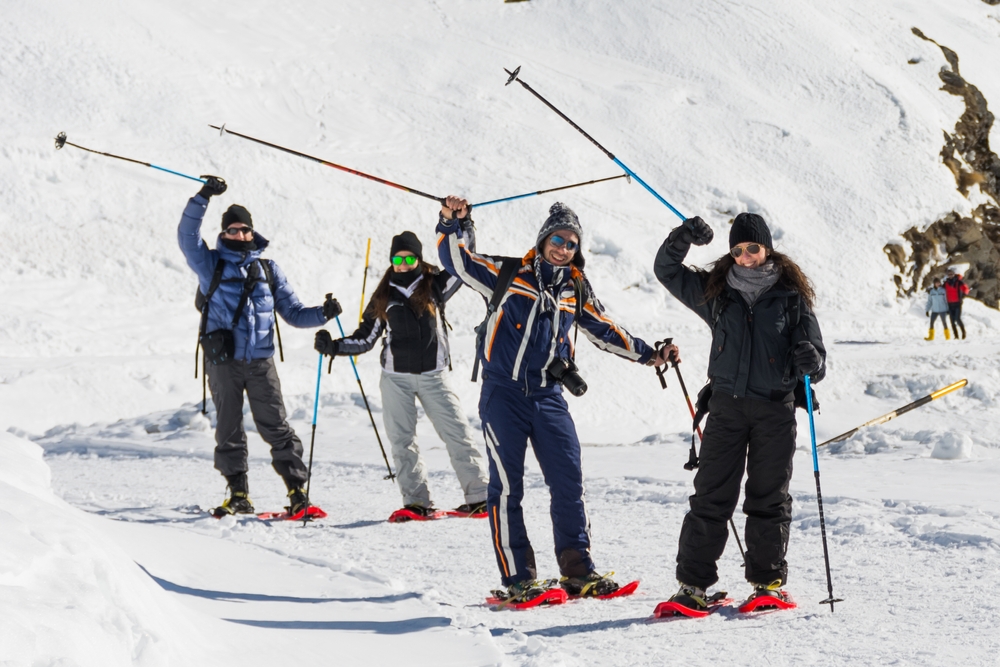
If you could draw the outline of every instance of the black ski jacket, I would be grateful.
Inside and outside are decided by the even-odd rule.
[[[813,383],[822,380],[826,370],[826,353],[817,319],[804,301],[781,278],[750,307],[739,293],[727,285],[721,294],[709,302],[704,301],[708,272],[682,265],[690,246],[671,233],[658,252],[654,264],[654,273],[671,294],[700,316],[714,330],[708,370],[713,392],[720,392],[739,398],[743,397],[791,403],[798,382],[790,354],[799,341],[811,341],[823,359],[823,366],[812,377]]]
[[[422,276],[409,287],[414,288],[420,281],[430,278],[434,281],[432,296],[437,316],[426,311],[418,315],[413,308],[408,297],[395,286],[391,287],[386,319],[378,318],[371,302],[364,312],[361,324],[355,332],[339,341],[337,354],[354,356],[371,350],[379,339],[385,333],[381,355],[381,364],[384,370],[390,373],[420,374],[442,370],[450,366],[450,355],[445,320],[443,316],[444,304],[461,286],[461,281],[444,271],[428,276]]]

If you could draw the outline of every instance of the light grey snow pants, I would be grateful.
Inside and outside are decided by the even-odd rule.
[[[417,409],[415,399],[419,399],[422,406],[440,438],[444,442],[463,491],[466,504],[478,503],[486,500],[488,479],[483,457],[474,444],[473,435],[456,395],[450,386],[444,372],[421,374],[392,374],[383,372],[380,381],[384,423],[391,447],[398,481],[405,505],[416,504],[428,507],[432,505],[428,486],[426,470],[420,456],[416,440]]]

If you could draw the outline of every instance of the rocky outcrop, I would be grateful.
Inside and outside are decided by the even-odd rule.
[[[929,287],[934,277],[942,277],[949,264],[969,264],[964,277],[971,290],[969,296],[995,308],[1000,307],[1000,284],[997,277],[1000,255],[1000,159],[989,147],[989,135],[994,119],[981,92],[960,75],[958,54],[927,37],[916,27],[912,32],[922,39],[934,43],[941,49],[948,64],[938,73],[943,83],[942,90],[963,98],[965,109],[951,134],[945,132],[941,155],[944,165],[952,172],[958,191],[967,198],[971,187],[977,186],[993,202],[980,205],[967,217],[953,211],[923,230],[912,227],[901,235],[909,242],[910,250],[898,243],[887,244],[884,250],[898,271],[894,278],[898,295],[904,296]]]

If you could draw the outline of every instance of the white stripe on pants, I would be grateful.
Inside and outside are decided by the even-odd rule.
[[[472,432],[456,395],[450,386],[445,372],[421,374],[392,374],[383,372],[380,381],[384,424],[389,438],[398,481],[405,505],[414,504],[428,506],[432,505],[427,482],[427,474],[416,443],[417,398],[446,448],[464,494],[465,503],[478,503],[486,500],[488,479],[483,457],[475,446]]]

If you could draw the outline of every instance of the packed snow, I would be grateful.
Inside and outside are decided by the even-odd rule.
[[[925,342],[924,295],[898,300],[883,245],[954,210],[965,213],[986,199],[976,188],[964,199],[938,153],[964,107],[940,88],[941,49],[912,35],[912,26],[959,54],[962,75],[1000,109],[1000,8],[977,0],[661,2],[413,0],[369,3],[7,0],[1,18],[0,234],[4,240],[0,325],[0,666],[362,664],[450,665],[867,664],[996,664],[1000,659],[995,589],[1000,585],[1000,435],[1000,313],[971,300],[964,306],[968,340]],[[489,610],[483,598],[500,584],[484,521],[454,519],[398,526],[384,521],[401,499],[386,473],[355,377],[343,358],[322,378],[311,497],[330,517],[305,525],[206,515],[224,497],[225,481],[212,467],[214,409],[201,413],[201,380],[194,380],[195,280],[176,245],[176,224],[196,182],[51,142],[60,130],[79,145],[190,174],[221,174],[231,186],[210,204],[204,235],[210,240],[226,205],[244,203],[303,302],[316,306],[329,291],[345,306],[345,327],[359,310],[367,238],[373,239],[367,294],[385,269],[391,235],[413,229],[432,257],[437,203],[207,128],[219,125],[439,196],[456,193],[481,201],[620,174],[611,160],[502,72],[520,65],[522,77],[687,215],[702,215],[718,239],[688,257],[703,266],[724,252],[728,220],[747,209],[767,218],[779,248],[797,260],[815,282],[830,364],[815,425],[821,442],[966,377],[969,386],[819,451],[836,612],[818,603],[827,593],[807,417],[800,411],[788,588],[799,607],[747,618],[728,608],[704,620],[653,622],[652,609],[676,590],[673,560],[692,479],[686,470],[690,417],[673,371],[664,392],[653,372],[585,346],[577,359],[591,390],[569,401],[581,435],[595,563],[620,581],[642,580],[635,596],[520,612]],[[509,256],[529,249],[551,202],[565,201],[582,219],[588,278],[613,316],[647,342],[671,336],[682,347],[684,380],[692,393],[704,382],[710,332],[655,281],[652,254],[678,219],[637,184],[619,180],[478,209],[479,249]],[[286,361],[278,366],[291,423],[308,446],[316,370],[311,331],[282,328]],[[449,304],[456,389],[476,427],[478,386],[468,382],[483,300],[466,289]],[[524,513],[543,577],[557,577],[544,483],[530,459]],[[418,433],[439,507],[464,502],[442,443],[424,418]],[[252,499],[261,511],[281,508],[285,491],[249,418]],[[720,563],[720,588],[746,596],[739,551],[732,540]],[[375,353],[358,358],[362,382],[381,430],[378,360]]]

